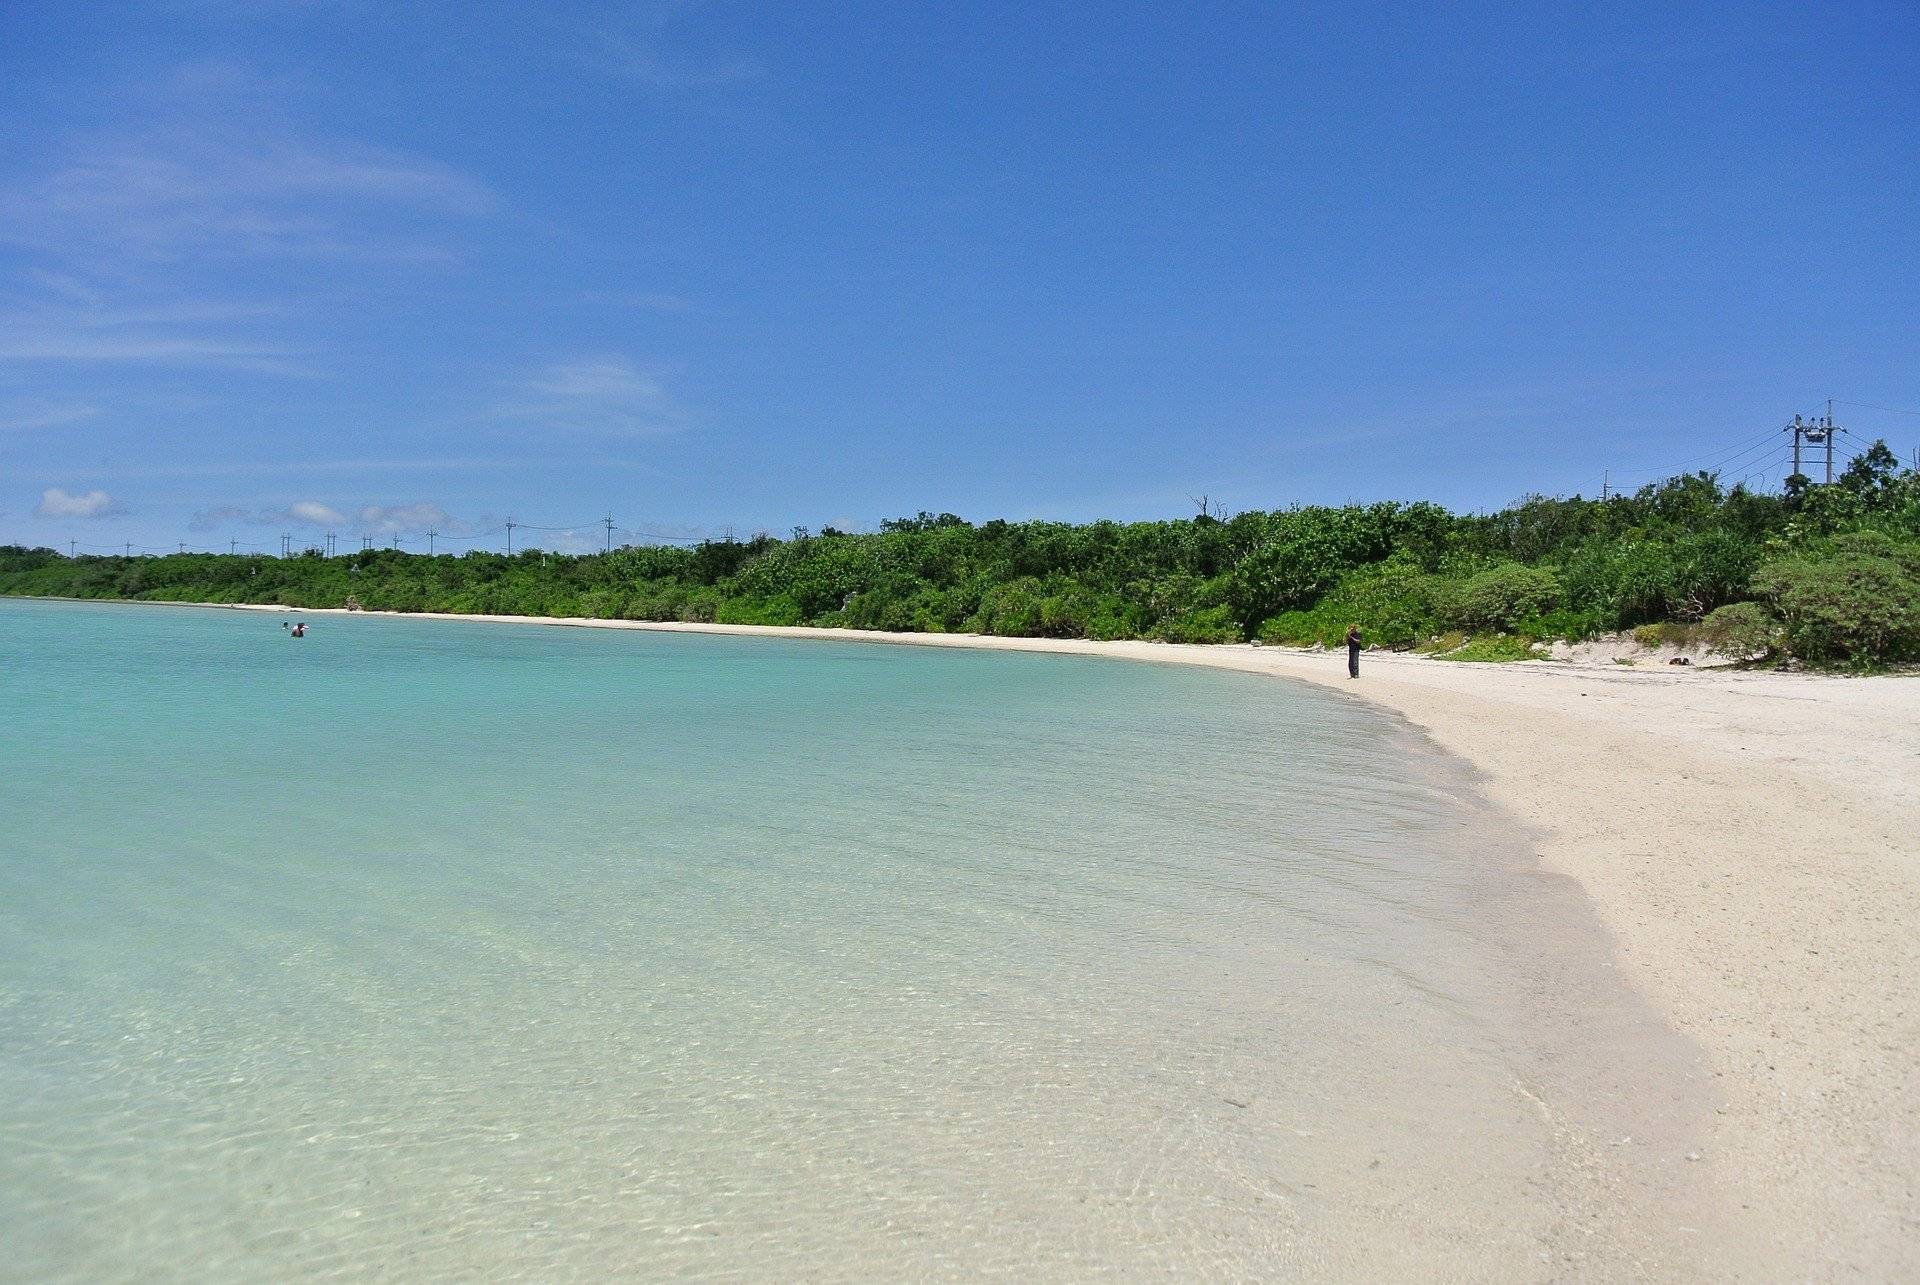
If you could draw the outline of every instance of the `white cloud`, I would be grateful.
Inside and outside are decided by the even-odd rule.
[[[189,524],[191,530],[208,531],[236,522],[275,527],[294,525],[339,531],[386,535],[420,533],[433,529],[445,534],[462,534],[468,527],[435,504],[419,503],[388,507],[368,506],[359,509],[357,519],[341,509],[317,500],[300,500],[284,506],[256,508],[230,504],[207,509],[195,514]]]
[[[578,298],[583,301],[644,310],[664,314],[684,314],[701,310],[693,298],[661,291],[593,290],[580,291]]]
[[[0,298],[0,362],[227,369],[279,375],[309,375],[297,348],[279,342],[260,320],[285,308],[193,300],[185,293],[223,261],[242,260],[249,280],[264,280],[262,264],[286,286],[321,269],[327,289],[337,287],[343,259],[379,265],[456,262],[460,231],[500,210],[498,195],[471,174],[423,156],[306,128],[290,114],[288,89],[231,66],[205,62],[178,69],[166,84],[136,96],[123,123],[35,142],[22,153],[38,163],[0,179],[0,246],[21,247],[38,261],[19,267],[37,299]]]
[[[188,523],[189,530],[199,532],[214,530],[230,522],[249,519],[250,510],[239,506],[227,505],[197,512]]]
[[[423,502],[389,507],[367,506],[360,511],[360,529],[371,533],[387,535],[418,533],[434,530],[442,534],[461,534],[467,526],[436,505]]]
[[[105,365],[124,364],[159,366],[214,367],[299,376],[311,372],[292,359],[289,350],[272,345],[223,338],[172,333],[97,333],[103,323],[83,316],[42,313],[36,316],[0,318],[0,360]]]
[[[750,56],[707,59],[681,55],[667,50],[664,15],[645,25],[652,30],[641,31],[607,28],[591,33],[582,54],[583,60],[604,72],[658,89],[679,90],[721,87],[756,80],[765,74],[764,64]]]
[[[21,431],[69,425],[95,417],[101,413],[101,408],[95,405],[74,403],[62,404],[41,402],[0,405],[0,431],[17,430]]]
[[[59,488],[49,488],[43,491],[41,501],[34,511],[35,516],[46,518],[82,519],[87,520],[108,516],[118,511],[118,504],[107,492],[96,489],[77,496]]]
[[[293,503],[286,511],[286,515],[291,521],[317,526],[336,526],[345,524],[346,520],[343,514],[329,506],[319,502],[307,500]]]
[[[682,423],[658,378],[619,354],[582,357],[549,366],[520,383],[513,396],[495,405],[494,413],[500,417],[533,421],[555,429],[627,434],[671,431]]]
[[[91,261],[116,258],[164,262],[211,255],[427,259],[449,257],[418,225],[424,220],[486,215],[499,207],[498,197],[484,184],[459,170],[420,156],[348,140],[308,136],[269,109],[250,112],[217,95],[162,123],[76,136],[61,161],[39,176],[0,190],[0,239]]]

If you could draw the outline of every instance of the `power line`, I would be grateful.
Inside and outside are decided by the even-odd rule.
[[[1920,417],[1920,410],[1914,410],[1841,399],[1829,399],[1834,404],[1874,410],[1888,413]]]

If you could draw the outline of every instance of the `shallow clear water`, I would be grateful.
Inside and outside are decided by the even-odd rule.
[[[1551,1130],[1526,1094],[1525,979],[1506,937],[1560,897],[1450,770],[1384,719],[1335,695],[1251,676],[1069,657],[378,618],[323,618],[293,641],[275,614],[0,600],[0,1274],[54,1278],[690,1274],[761,1276],[1254,1272],[1351,1264],[1358,1236],[1425,1266],[1529,1260],[1554,1217],[1538,1196],[1554,1162]]]

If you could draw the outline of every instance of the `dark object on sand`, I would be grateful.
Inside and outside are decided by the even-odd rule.
[[[1349,627],[1345,637],[1348,655],[1349,679],[1357,679],[1359,671],[1359,661],[1362,644],[1362,636],[1356,624]]]

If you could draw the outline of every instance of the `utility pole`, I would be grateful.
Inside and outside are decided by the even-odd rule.
[[[131,545],[128,541],[125,546],[126,555],[129,559],[132,556],[131,551]]]
[[[77,542],[70,539],[70,560],[77,557]]]
[[[1832,412],[1833,399],[1828,399],[1825,420],[1826,472],[1826,481],[1830,484],[1833,480],[1834,458],[1836,433]]]
[[[1603,479],[1602,498],[1603,502],[1609,498],[1610,482],[1610,470],[1603,470]]]
[[[183,554],[187,551],[184,542],[179,542],[178,547],[179,553]]]
[[[334,532],[330,531],[326,535],[326,556],[331,559],[335,554],[335,545],[336,537]]]
[[[507,556],[511,557],[513,552],[513,530],[516,524],[509,516],[506,521],[507,549]]]
[[[290,533],[283,533],[281,540],[281,552],[280,556],[284,559],[290,556]]]
[[[613,516],[609,513],[603,521],[606,529],[606,537],[605,552],[610,554],[611,550],[611,540],[614,524]]]
[[[1823,418],[1808,420],[1797,414],[1792,422],[1784,430],[1792,433],[1792,474],[1802,475],[1803,444],[1824,447],[1825,483],[1833,482],[1835,442],[1839,428],[1834,422],[1829,399],[1827,412]]]
[[[231,556],[237,553],[237,539],[230,539],[230,556]]]
[[[428,533],[429,541],[429,556],[434,556],[434,542],[437,535],[437,531],[430,528]]]

